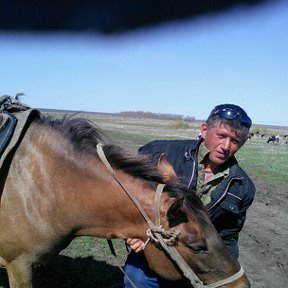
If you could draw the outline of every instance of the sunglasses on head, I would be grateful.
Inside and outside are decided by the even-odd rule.
[[[247,114],[242,113],[231,108],[223,108],[215,111],[210,114],[210,117],[215,115],[219,115],[220,117],[225,119],[228,120],[233,120],[239,117],[239,119],[242,125],[247,126],[245,127],[250,128],[252,124],[252,123],[251,119],[247,116]]]

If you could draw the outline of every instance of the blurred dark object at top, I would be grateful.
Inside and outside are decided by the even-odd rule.
[[[0,30],[5,31],[83,31],[87,30],[106,34],[126,32],[137,28],[153,26],[164,22],[189,19],[204,15],[208,13],[214,13],[227,12],[229,8],[240,6],[250,8],[254,8],[269,1],[270,0],[93,0],[0,0]]]

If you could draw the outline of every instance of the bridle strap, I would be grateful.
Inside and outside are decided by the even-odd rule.
[[[136,206],[146,221],[148,223],[149,227],[154,225],[152,221],[146,213],[144,209],[142,207],[137,199],[132,195],[127,190],[123,185],[115,173],[113,169],[108,161],[102,148],[102,144],[100,143],[98,143],[96,149],[97,147],[97,151],[98,155],[103,163],[114,178],[121,187]]]
[[[165,186],[165,184],[158,184],[156,190],[154,200],[154,211],[155,221],[155,225],[159,227],[161,226],[160,213],[160,205],[161,195]]]
[[[240,270],[235,274],[229,277],[219,281],[215,282],[214,283],[203,286],[203,287],[207,288],[211,288],[222,287],[222,286],[230,283],[237,280],[244,275],[244,270],[242,266],[240,264]]]

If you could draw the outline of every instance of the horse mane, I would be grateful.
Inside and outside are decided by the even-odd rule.
[[[58,131],[80,152],[94,155],[98,157],[96,150],[96,146],[99,142],[103,144],[103,150],[108,161],[113,168],[123,171],[132,176],[140,178],[151,182],[155,187],[157,183],[163,183],[162,177],[160,175],[155,164],[149,155],[141,155],[128,153],[124,149],[117,145],[111,144],[105,144],[104,133],[91,121],[85,118],[77,117],[74,115],[64,115],[62,118],[58,119],[42,116],[37,122],[41,124],[46,125]],[[178,198],[184,196],[184,204],[188,212],[189,213],[196,214],[198,218],[202,218],[199,214],[199,211],[205,211],[205,207],[197,195],[178,180],[174,180],[167,183],[164,190],[172,197]],[[203,215],[203,224],[205,222]]]
[[[104,140],[104,135],[90,120],[83,118],[77,117],[76,118],[74,114],[70,115],[65,114],[62,118],[54,118],[50,116],[43,116],[38,120],[36,122],[49,127],[55,129],[62,134],[64,138],[68,140],[76,149],[84,153],[91,154],[95,153],[96,145],[100,142],[101,144]]]
[[[121,170],[132,176],[155,182],[162,182],[162,179],[158,172],[157,168],[152,162],[149,156],[138,155],[134,155],[125,151],[124,149],[117,145],[105,143],[105,134],[91,121],[82,117],[75,117],[75,115],[65,115],[60,119],[47,116],[42,116],[37,122],[55,129],[61,133],[65,139],[67,139],[76,149],[82,153],[90,154],[98,157],[96,150],[96,146],[99,142],[103,144],[103,150],[108,161],[113,168]]]

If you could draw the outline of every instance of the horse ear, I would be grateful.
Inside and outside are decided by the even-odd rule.
[[[184,200],[184,197],[180,197],[175,200],[174,201],[168,210],[167,214],[167,218],[169,222],[170,227],[173,227],[178,225],[184,222],[188,222],[188,219],[186,215],[183,211],[182,208]]]
[[[170,180],[178,178],[177,177],[177,176],[173,168],[173,167],[167,159],[164,154],[163,152],[158,159],[157,167],[160,174],[161,175],[164,182],[165,183],[166,183]]]

